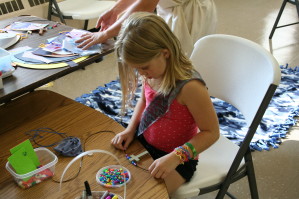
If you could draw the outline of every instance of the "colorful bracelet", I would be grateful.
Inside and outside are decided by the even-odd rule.
[[[189,161],[190,155],[188,151],[189,150],[184,149],[182,146],[180,146],[174,149],[174,151],[175,155],[179,157],[180,159],[180,164],[185,164],[183,163]]]
[[[187,156],[188,159],[191,159],[192,158],[189,147],[185,145],[181,145],[183,146],[178,147],[182,149]]]
[[[185,145],[189,147],[191,150],[193,154],[193,158],[195,158],[197,154],[196,150],[192,144],[188,142],[186,142]]]

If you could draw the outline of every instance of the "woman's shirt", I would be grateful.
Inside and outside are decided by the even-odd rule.
[[[181,104],[175,99],[174,99],[170,106],[168,111],[155,122],[147,128],[143,134],[147,142],[151,145],[158,149],[169,153],[169,152],[173,151],[176,147],[180,146],[189,141],[198,132],[198,128],[191,114],[186,106]],[[156,91],[152,89],[148,83],[144,83],[144,91],[146,102],[146,108],[154,98],[156,94]]]

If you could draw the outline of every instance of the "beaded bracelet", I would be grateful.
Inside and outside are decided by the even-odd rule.
[[[178,148],[180,148],[184,151],[188,158],[188,159],[192,159],[191,153],[190,152],[190,148],[188,146],[184,145],[183,145]]]
[[[189,147],[191,150],[193,154],[193,158],[195,158],[197,154],[196,150],[192,144],[188,142],[186,142],[185,145]]]
[[[174,151],[175,155],[179,157],[180,159],[180,164],[185,164],[183,163],[189,161],[190,157],[190,155],[187,149],[186,149],[181,146],[180,146],[174,149]]]

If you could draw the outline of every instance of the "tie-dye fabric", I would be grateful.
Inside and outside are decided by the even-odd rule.
[[[281,138],[285,138],[289,128],[296,124],[295,116],[299,116],[299,68],[289,68],[287,66],[281,66],[282,76],[281,82],[275,93],[273,98],[269,106],[266,111],[261,123],[250,145],[252,150],[268,150],[272,147],[277,149],[281,142]],[[128,125],[131,115],[132,117],[133,110],[129,110],[125,116],[121,118],[118,114],[120,112],[121,104],[121,94],[120,85],[118,80],[114,80],[103,87],[99,87],[88,94],[84,94],[74,100],[95,109],[105,114],[121,124],[125,127]],[[220,125],[221,133],[234,142],[239,145],[243,139],[247,130],[243,116],[236,108],[225,102],[216,98],[212,98],[212,100],[218,116]],[[132,107],[134,108],[140,96],[141,89],[139,88],[133,101]]]

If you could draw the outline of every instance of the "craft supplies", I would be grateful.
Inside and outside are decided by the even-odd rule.
[[[47,26],[49,25],[47,24],[43,24],[28,22],[15,22],[10,25],[10,29],[16,31],[30,31],[39,30],[46,27]]]
[[[120,187],[129,182],[131,178],[131,175],[129,171],[124,167],[117,165],[112,165],[104,167],[98,171],[96,175],[96,179],[98,183],[105,187],[112,187],[112,188],[116,187]]]
[[[92,191],[92,197],[98,199],[122,199],[124,198],[120,196],[107,190],[108,191]],[[88,199],[85,196],[85,194],[83,190],[82,196],[75,198],[78,199]]]
[[[9,162],[6,163],[6,168],[11,174],[14,178],[17,184],[22,188],[26,189],[31,187],[47,179],[51,178],[54,174],[55,168],[55,164],[56,164],[58,160],[56,155],[46,148],[40,148],[35,148],[34,151],[36,153],[39,163],[40,161],[39,166],[32,171],[24,174],[18,174]],[[24,152],[19,149],[18,151],[22,152]]]
[[[0,33],[0,47],[4,49],[5,49],[11,46],[16,43],[17,43],[20,38],[20,37],[21,36],[16,33],[12,33],[2,32],[4,33]]]
[[[4,88],[3,87],[2,74],[1,69],[0,71],[0,89]]]
[[[15,69],[12,65],[11,54],[9,52],[2,48],[0,48],[0,71],[2,74],[2,78],[8,77],[8,76],[12,75],[12,74],[15,70]]]
[[[118,168],[122,168],[122,169],[127,171],[129,177],[128,180],[124,181],[127,183],[123,183],[124,195],[124,199],[126,198],[126,185],[129,181],[131,177],[131,176],[128,170],[120,165],[120,163],[119,159],[113,154],[111,152],[103,150],[97,149],[92,150],[86,151],[82,153],[77,156],[72,160],[67,165],[62,173],[60,180],[60,189],[61,191],[62,187],[63,178],[66,172],[72,164],[76,161],[89,154],[100,153],[108,154],[109,155],[115,159],[118,163],[119,165],[116,165],[117,169]],[[97,195],[93,195],[100,192],[96,192],[92,191],[93,196],[96,196],[97,198]],[[119,199],[123,199],[119,196],[118,197]],[[98,171],[97,175],[99,173]],[[111,165],[114,166],[115,166],[115,165]],[[80,199],[80,197],[78,198]]]

